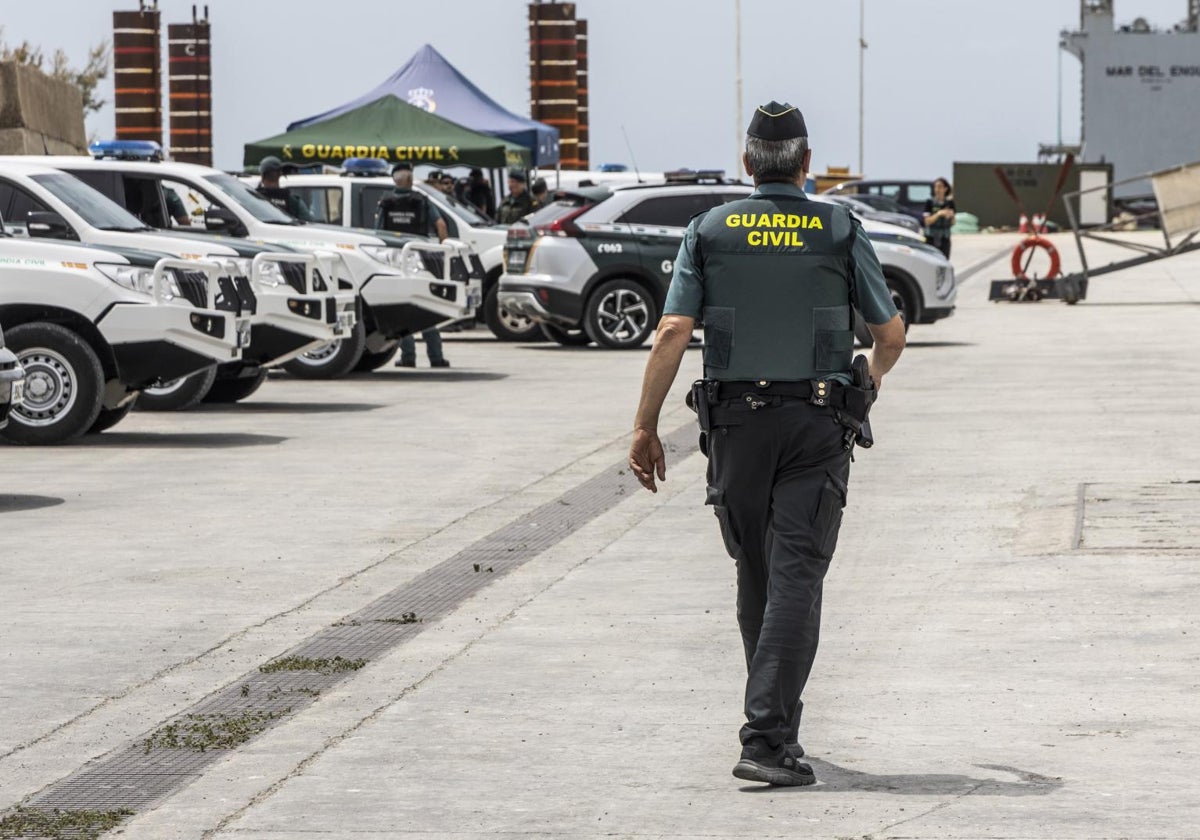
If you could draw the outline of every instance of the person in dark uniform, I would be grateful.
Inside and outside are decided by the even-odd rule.
[[[267,156],[259,163],[260,181],[257,192],[282,211],[298,219],[305,221],[316,221],[307,206],[299,197],[280,185],[280,178],[283,167],[281,160],[274,156]]]
[[[175,190],[169,187],[164,187],[164,196],[168,214],[178,227],[191,227],[191,220],[185,205],[183,201],[175,191]]]
[[[956,208],[950,183],[946,178],[937,178],[933,184],[934,196],[925,202],[923,218],[926,231],[926,241],[941,250],[948,260],[951,249],[951,230],[955,221]]]
[[[534,180],[531,189],[533,204],[533,209],[539,209],[546,204],[548,197],[548,185],[544,178],[540,177]]]
[[[440,212],[422,192],[413,189],[413,169],[410,163],[401,161],[392,166],[392,175],[395,186],[393,191],[380,200],[375,217],[374,227],[379,230],[423,236],[436,235],[439,241],[446,239],[448,234],[446,224]]]
[[[469,175],[469,180],[464,193],[465,199],[490,218],[495,218],[496,210],[493,191],[480,168],[471,168]]]
[[[893,305],[877,257],[860,225],[843,206],[810,200],[802,190],[811,158],[805,121],[796,107],[772,102],[757,109],[747,131],[744,165],[757,187],[749,197],[719,206],[695,217],[686,229],[643,382],[628,462],[642,485],[654,493],[667,470],[657,429],[660,412],[697,322],[704,326],[704,380],[693,389],[692,406],[699,409],[709,463],[706,503],[714,506],[725,546],[737,564],[737,613],[748,671],[741,756],[732,772],[737,778],[781,785],[811,785],[816,779],[798,740],[803,691],[817,651],[823,583],[841,523],[856,427],[877,392],[852,374],[852,305],[860,310],[876,343],[867,367],[877,390],[904,348],[904,326]]]
[[[392,172],[395,189],[379,201],[375,219],[375,229],[428,237],[433,230],[439,241],[444,241],[448,234],[447,225],[440,212],[426,196],[412,187],[413,169],[410,163],[401,161],[393,165]],[[440,331],[435,327],[422,331],[422,335],[431,367],[449,367],[450,363],[445,359]],[[416,350],[415,337],[410,334],[400,340],[400,359],[395,363],[397,367],[412,368],[416,366]]]
[[[534,210],[532,198],[527,188],[527,179],[525,173],[519,170],[510,170],[508,177],[509,194],[500,205],[497,211],[497,221],[501,224],[512,224]]]

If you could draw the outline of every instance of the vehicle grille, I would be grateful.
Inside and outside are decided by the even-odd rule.
[[[424,269],[439,278],[443,277],[444,265],[444,259],[442,253],[421,250],[423,251],[419,251]]]
[[[185,298],[197,308],[206,308],[208,292],[207,275],[201,271],[176,271],[177,283]]]
[[[450,278],[456,282],[466,283],[470,280],[471,274],[467,266],[467,262],[462,257],[452,257],[450,267],[451,269]]]
[[[236,285],[232,277],[226,276],[217,278],[218,290],[215,301],[217,310],[239,313],[242,308]]]
[[[304,264],[293,262],[281,262],[279,265],[283,276],[287,283],[298,293],[305,294],[305,269]]]
[[[234,278],[241,309],[241,314],[256,314],[257,310],[257,299],[252,286],[248,277],[240,275]]]

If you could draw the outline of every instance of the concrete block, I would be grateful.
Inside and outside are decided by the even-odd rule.
[[[52,78],[35,68],[11,62],[2,62],[0,66],[0,129],[25,129],[68,144],[73,150],[83,151],[86,146],[82,94],[74,84]]]
[[[24,128],[0,129],[0,155],[42,155],[47,153],[55,155],[83,154],[86,148]]]

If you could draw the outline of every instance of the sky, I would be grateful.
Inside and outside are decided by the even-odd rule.
[[[735,0],[576,0],[577,16],[588,20],[592,162],[634,162],[645,172],[683,167],[734,170],[738,141],[756,105],[775,99],[800,106],[808,124],[816,173],[831,165],[858,167],[859,1],[850,0],[742,0],[743,109],[737,113],[735,91]],[[1058,141],[1059,31],[1079,26],[1079,0],[865,0],[864,169],[869,178],[949,178],[954,161],[1025,161],[1035,159],[1038,144]],[[344,103],[380,83],[425,43],[430,43],[495,100],[516,113],[528,116],[529,86],[526,0],[398,0],[334,3],[309,0],[209,0],[213,45],[213,110],[215,165],[240,169],[243,144],[280,133],[288,123]],[[137,0],[0,0],[0,21],[9,44],[27,39],[48,51],[62,48],[79,64],[96,41],[111,36],[111,11],[137,9]],[[1118,25],[1141,15],[1157,26],[1171,26],[1186,16],[1187,0],[1115,0]],[[1078,60],[1062,55],[1062,140],[1077,142],[1080,122],[1080,77]],[[108,105],[88,120],[89,136],[113,136],[112,74],[101,87]],[[192,2],[159,0],[163,24],[191,20]]]

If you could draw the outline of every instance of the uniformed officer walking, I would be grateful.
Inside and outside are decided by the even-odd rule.
[[[392,175],[395,186],[394,190],[379,201],[375,218],[375,229],[429,237],[432,230],[440,241],[444,241],[448,234],[447,224],[436,206],[422,193],[413,189],[413,169],[410,163],[401,161],[393,164]],[[443,354],[443,344],[440,331],[434,327],[421,332],[430,366],[443,368],[451,366]],[[400,340],[400,357],[396,363],[397,367],[412,368],[416,366],[416,350],[415,337],[410,334]]]
[[[737,564],[737,613],[748,671],[741,756],[732,772],[737,778],[780,785],[807,785],[816,780],[798,740],[803,691],[817,650],[823,580],[835,548],[845,502],[852,446],[865,433],[862,423],[876,391],[852,372],[852,305],[861,312],[875,341],[868,368],[876,390],[903,350],[905,333],[870,242],[845,207],[810,200],[802,190],[811,158],[805,121],[796,107],[772,102],[757,109],[747,132],[744,165],[757,187],[748,198],[725,204],[694,218],[686,231],[643,382],[629,462],[642,485],[656,493],[655,479],[665,480],[665,460],[657,429],[660,411],[697,322],[704,326],[704,380],[694,386],[691,399],[699,413],[709,458],[707,503],[714,506],[726,548]]]
[[[266,156],[260,163],[260,183],[256,191],[274,205],[288,214],[304,221],[315,221],[307,206],[298,196],[281,186],[282,162],[276,156]]]

